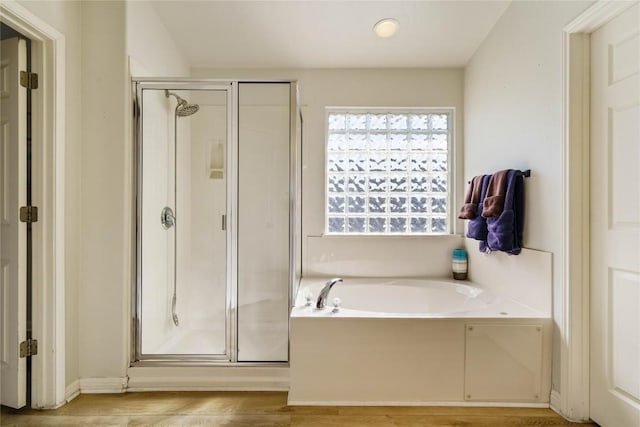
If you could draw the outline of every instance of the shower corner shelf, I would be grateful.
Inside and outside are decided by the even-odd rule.
[[[212,168],[210,168],[209,171],[209,178],[212,179],[223,179],[224,177],[224,169]]]

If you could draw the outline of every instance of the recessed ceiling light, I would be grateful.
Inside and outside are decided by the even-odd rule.
[[[388,38],[393,36],[397,31],[399,27],[399,23],[396,19],[390,18],[386,18],[379,21],[374,25],[373,29],[377,36],[384,38]]]

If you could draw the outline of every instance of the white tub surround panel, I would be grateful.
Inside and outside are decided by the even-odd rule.
[[[288,402],[293,405],[316,404],[339,405],[377,402],[381,403],[422,401],[426,402],[461,401],[463,396],[464,366],[464,326],[444,320],[418,321],[411,319],[392,319],[295,317],[291,323],[291,382]]]
[[[337,275],[347,277],[363,276],[370,277],[449,277],[451,273],[451,256],[453,249],[463,247],[463,239],[457,235],[437,236],[307,236],[306,241],[307,251],[305,255],[307,262],[304,275],[309,276]]]
[[[477,286],[473,283],[442,279],[434,280],[368,278],[349,278],[334,285],[328,298],[329,304],[322,309],[315,308],[315,297],[308,306],[305,297],[310,291],[317,297],[319,291],[326,278],[302,278],[298,299],[291,315],[291,352],[289,405],[431,405],[435,404],[548,406],[551,384],[551,349],[552,323],[549,312],[544,313]],[[331,302],[334,296],[341,296],[343,306],[335,312]],[[422,290],[427,297],[426,301],[419,296]],[[366,311],[378,306],[381,311]],[[458,306],[450,304],[458,300]]]
[[[516,323],[500,324],[469,323],[465,325],[465,399],[469,401],[524,401],[539,400],[548,401],[550,389],[550,329],[545,332],[542,324],[520,324]],[[550,328],[550,318],[545,322]],[[545,335],[549,338],[545,344]]]
[[[552,298],[552,253],[523,248],[521,253],[516,256],[500,252],[482,253],[478,250],[478,241],[471,239],[465,239],[465,244],[468,254],[469,279],[482,287],[540,311],[546,316],[551,316]]]
[[[550,358],[551,320],[538,318],[522,319],[368,318],[294,317],[291,323],[291,369],[289,405],[418,405],[449,404],[464,405],[482,402],[490,406],[499,406],[517,403],[523,406],[548,406],[550,386]],[[509,338],[533,330],[540,337],[534,341],[509,341]],[[493,335],[468,335],[466,329],[479,327],[492,328]],[[481,364],[495,356],[499,356],[487,371],[478,368]],[[464,351],[471,346],[483,351],[477,352]]]

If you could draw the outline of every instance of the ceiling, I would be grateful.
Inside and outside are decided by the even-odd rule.
[[[154,1],[152,4],[189,64],[194,67],[237,68],[347,68],[460,67],[465,65],[508,6],[511,1],[457,1],[402,1],[337,1],[315,0],[280,1],[211,1]],[[378,38],[372,31],[373,25],[382,18],[396,18],[401,23],[397,34],[389,39]]]

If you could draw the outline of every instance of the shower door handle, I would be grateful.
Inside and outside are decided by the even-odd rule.
[[[174,226],[175,226],[175,217],[173,211],[170,207],[165,207],[161,212],[161,223],[164,229],[168,229]]]

